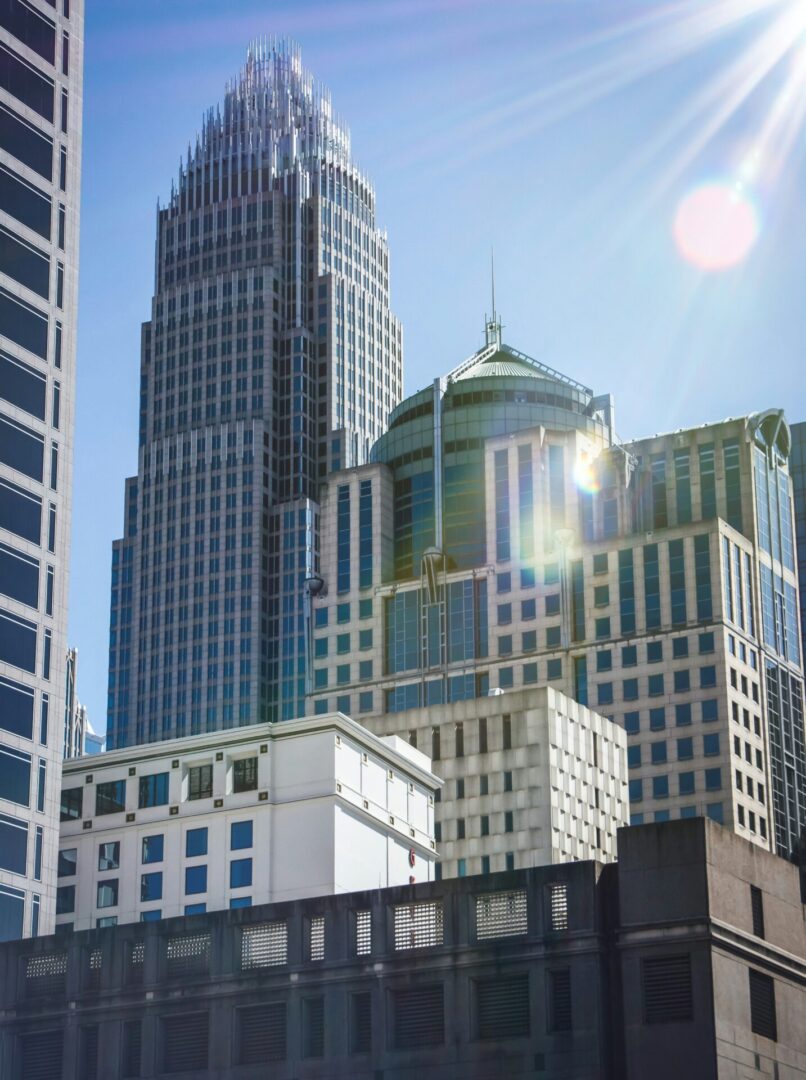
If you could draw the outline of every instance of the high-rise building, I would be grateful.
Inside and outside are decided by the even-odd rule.
[[[63,758],[67,759],[80,756],[84,753],[85,736],[88,726],[87,709],[79,700],[77,692],[78,650],[74,648],[70,648],[67,653],[65,689],[64,736]]]
[[[51,932],[54,923],[64,705],[74,409],[82,118],[83,0],[5,0],[0,6],[0,463],[0,940]]]
[[[488,323],[486,346],[432,386],[409,397],[395,410],[367,465],[329,476],[321,496],[321,576],[309,584],[310,712],[345,711],[379,734],[398,733],[430,753],[437,738],[441,748],[434,770],[448,780],[437,811],[442,847],[463,840],[467,874],[506,867],[496,829],[484,830],[486,814],[509,810],[516,833],[526,812],[521,793],[530,781],[525,761],[509,795],[482,788],[483,778],[499,769],[489,751],[500,746],[502,715],[521,711],[511,691],[547,683],[627,729],[629,792],[633,823],[707,814],[761,846],[789,855],[806,818],[806,758],[803,723],[803,687],[789,459],[791,434],[782,413],[775,410],[626,443],[615,437],[612,401],[501,343],[499,324]],[[503,694],[460,726],[445,721],[445,704]]]
[[[349,131],[333,110],[329,94],[302,65],[300,50],[290,43],[270,41],[251,46],[243,73],[226,91],[223,108],[210,111],[180,170],[178,184],[157,216],[156,281],[150,321],[142,329],[139,474],[126,482],[124,537],[113,547],[108,732],[112,748],[304,714],[303,582],[318,571],[318,483],[328,470],[361,464],[402,394],[402,338],[400,325],[389,309],[389,258],[386,238],[376,225],[374,189],[352,160]]]

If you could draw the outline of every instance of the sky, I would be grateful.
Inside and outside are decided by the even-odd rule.
[[[619,436],[626,439],[782,406],[791,421],[806,419],[804,281],[806,246],[806,0],[251,0],[88,0],[85,31],[84,140],[70,638],[79,651],[78,692],[97,731],[105,729],[111,542],[122,534],[124,479],[136,473],[140,326],[150,315],[157,199],[166,200],[181,156],[257,35],[288,35],[302,46],[304,63],[332,91],[334,107],[351,127],[354,157],[375,183],[379,224],[389,232],[392,307],[403,323],[406,394],[452,368],[482,345],[485,314],[490,310],[490,254],[494,249],[496,297],[506,343],[614,398]]]

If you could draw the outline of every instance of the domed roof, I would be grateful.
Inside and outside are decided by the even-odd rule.
[[[482,356],[477,362],[457,376],[454,381],[459,381],[471,378],[498,376],[519,376],[538,377],[544,374],[530,364],[506,351],[506,347],[489,356]]]

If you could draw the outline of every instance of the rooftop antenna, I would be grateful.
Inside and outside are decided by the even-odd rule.
[[[486,347],[494,346],[497,348],[501,348],[501,324],[496,313],[495,285],[494,250],[491,246],[491,287],[492,313],[490,319],[486,322],[485,331]]]
[[[494,248],[491,246],[491,284],[492,306],[492,321],[496,323],[495,283],[494,252]]]

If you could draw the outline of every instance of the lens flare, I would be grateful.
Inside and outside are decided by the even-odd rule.
[[[745,193],[741,181],[732,183],[716,182],[700,186],[685,197],[679,205],[674,223],[674,236],[679,251],[686,260],[702,270],[716,272],[730,269],[742,263],[757,241],[760,229],[758,214],[752,202]]]
[[[582,491],[589,494],[597,494],[600,490],[600,484],[591,461],[581,457],[577,462],[574,469],[574,477],[577,487]]]

